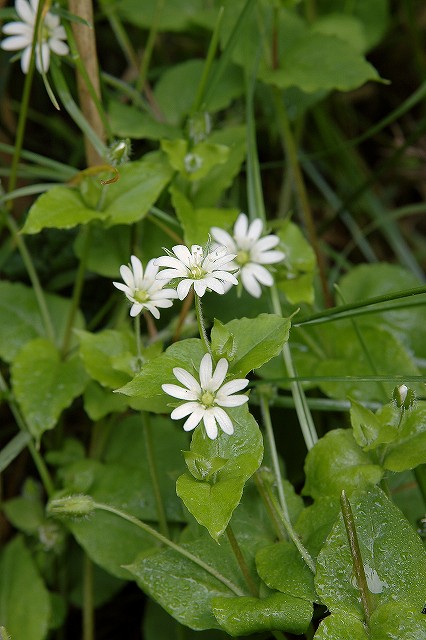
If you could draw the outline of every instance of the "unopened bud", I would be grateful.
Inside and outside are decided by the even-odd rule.
[[[4,626],[1,626],[0,629],[0,640],[11,640],[10,636]]]
[[[93,512],[95,508],[94,505],[94,501],[92,497],[87,495],[75,495],[51,500],[48,505],[48,512],[53,515],[62,515],[76,517],[85,517]]]
[[[193,144],[196,144],[203,141],[207,138],[211,131],[211,118],[209,112],[197,112],[191,116],[188,120],[187,125],[187,131],[189,139],[191,140]]]
[[[403,410],[407,410],[411,408],[414,402],[415,397],[414,392],[410,389],[404,384],[402,384],[399,386],[394,388],[393,394],[393,398],[398,408]]]
[[[108,159],[112,166],[116,167],[117,166],[128,162],[130,155],[131,151],[131,147],[130,138],[125,139],[117,140],[110,145],[108,151]]]

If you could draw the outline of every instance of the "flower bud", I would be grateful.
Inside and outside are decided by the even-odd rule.
[[[108,152],[108,159],[113,167],[126,163],[129,159],[131,151],[131,147],[130,138],[115,140],[109,147]]]
[[[414,392],[410,389],[404,384],[402,384],[399,386],[394,388],[393,393],[393,399],[399,409],[403,410],[407,410],[411,408],[414,402]]]
[[[0,640],[10,640],[10,636],[4,626],[1,626],[0,629]]]
[[[209,112],[197,112],[188,119],[187,126],[187,133],[189,138],[193,144],[196,144],[203,141],[207,138],[211,131],[211,118]]]
[[[84,517],[90,514],[95,510],[94,501],[91,496],[79,494],[51,500],[48,505],[48,512],[53,515],[61,515],[77,517]]]

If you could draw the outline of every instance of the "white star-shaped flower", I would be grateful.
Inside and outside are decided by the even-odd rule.
[[[39,0],[15,0],[15,9],[21,21],[10,22],[3,27],[3,33],[9,36],[2,41],[0,45],[2,49],[10,51],[23,50],[21,61],[22,71],[26,74],[29,69],[34,31]],[[66,35],[64,27],[60,25],[60,18],[48,11],[42,20],[35,51],[36,57],[36,66],[39,72],[47,72],[50,64],[50,51],[61,56],[68,54],[69,50],[68,45],[64,42]]]
[[[164,392],[173,397],[187,401],[172,411],[171,418],[178,419],[189,416],[183,425],[184,431],[190,431],[196,428],[202,419],[208,437],[213,440],[218,436],[218,425],[226,434],[232,435],[235,431],[230,417],[222,407],[239,407],[248,401],[248,396],[244,394],[232,395],[248,386],[248,379],[235,379],[223,384],[228,370],[229,362],[224,358],[220,359],[213,374],[212,367],[212,356],[207,353],[202,358],[199,371],[199,382],[194,376],[184,369],[179,367],[174,368],[173,372],[178,381],[182,383],[184,387],[173,384],[163,384],[162,388]]]
[[[207,290],[211,290],[223,295],[227,290],[225,285],[237,285],[238,281],[232,272],[238,271],[238,267],[233,261],[236,255],[229,253],[225,247],[218,247],[212,251],[204,251],[200,245],[192,245],[190,250],[184,245],[177,245],[172,248],[174,256],[170,255],[157,258],[154,263],[160,267],[168,267],[158,273],[157,279],[180,280],[177,289],[178,298],[182,300],[187,296],[193,284],[195,292],[200,297],[204,295]]]
[[[241,213],[238,217],[234,226],[233,235],[218,227],[212,227],[210,232],[213,239],[221,245],[225,246],[230,253],[236,254],[235,263],[240,269],[241,282],[248,293],[255,297],[261,297],[261,285],[272,286],[274,281],[271,272],[263,266],[280,262],[285,258],[285,254],[279,250],[271,250],[279,244],[280,240],[278,236],[271,234],[261,237],[263,229],[263,221],[259,218],[254,219],[250,224],[246,215]]]
[[[136,256],[132,255],[131,260],[132,269],[126,265],[120,266],[120,273],[125,284],[118,282],[112,282],[115,287],[124,292],[129,301],[133,303],[129,314],[133,317],[137,316],[141,311],[146,309],[157,319],[161,316],[157,308],[167,308],[172,306],[172,300],[177,297],[175,289],[163,289],[165,282],[161,282],[155,278],[159,268],[155,264],[155,260],[151,260],[146,264],[145,275],[141,261]]]

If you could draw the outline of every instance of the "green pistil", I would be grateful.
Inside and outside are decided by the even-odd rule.
[[[193,266],[190,270],[190,275],[192,279],[202,279],[204,278],[206,274],[204,270],[199,266]]]
[[[143,303],[147,302],[150,298],[149,294],[144,290],[136,290],[134,294],[134,298],[137,302],[142,303]]]
[[[238,265],[241,267],[248,263],[250,259],[250,255],[248,251],[243,250],[239,250],[235,259]]]
[[[203,405],[207,408],[213,406],[215,398],[214,394],[208,391],[204,391],[201,396],[200,400]]]

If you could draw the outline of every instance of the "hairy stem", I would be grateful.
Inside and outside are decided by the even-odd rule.
[[[210,343],[208,338],[203,316],[201,300],[199,296],[195,293],[195,307],[198,327],[200,335],[202,341],[206,352],[211,355],[211,348]]]

